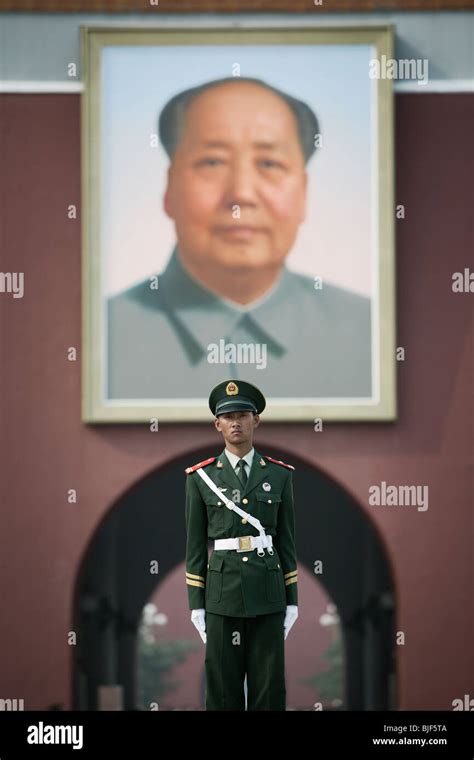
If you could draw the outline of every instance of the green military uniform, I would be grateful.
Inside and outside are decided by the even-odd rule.
[[[243,679],[247,672],[248,709],[285,710],[283,622],[287,605],[297,605],[297,568],[295,548],[295,525],[292,475],[293,467],[255,450],[247,482],[243,486],[232,466],[224,449],[218,457],[212,457],[187,469],[185,514],[187,535],[186,556],[186,580],[190,610],[205,608],[207,637],[206,654],[206,709],[243,709]],[[259,536],[258,530],[235,512],[231,511],[201,478],[196,470],[201,467],[222,492],[249,514],[258,518],[273,542],[273,555],[266,548],[262,557],[254,550],[214,550],[208,559],[208,539],[242,538],[241,548],[246,549],[245,536]],[[234,636],[239,631],[241,644],[235,645]],[[239,381],[239,386],[247,390],[254,387]],[[217,387],[231,387],[235,384],[231,381]]]

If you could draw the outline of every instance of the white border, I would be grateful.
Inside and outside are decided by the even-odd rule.
[[[47,81],[0,80],[0,93],[36,94],[43,93],[74,94],[84,92],[85,88],[83,82]],[[474,93],[474,79],[449,79],[445,80],[428,80],[427,85],[422,85],[415,81],[394,81],[394,90],[397,94],[406,92],[419,94],[428,93],[448,93],[465,92]]]

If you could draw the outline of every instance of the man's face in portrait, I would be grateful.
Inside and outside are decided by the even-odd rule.
[[[260,420],[259,415],[253,413],[249,411],[236,411],[219,415],[214,422],[216,429],[221,432],[226,443],[237,445],[244,444],[248,444],[251,449],[254,431],[258,427]]]
[[[296,120],[290,108],[280,97],[258,84],[243,82],[233,82],[215,86],[197,96],[185,112],[182,133],[170,166],[164,204],[165,211],[175,222],[178,244],[184,260],[191,261],[194,268],[235,270],[258,270],[279,271],[295,240],[299,226],[305,218],[307,176]]]

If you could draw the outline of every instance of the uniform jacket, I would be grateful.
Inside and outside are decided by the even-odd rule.
[[[201,463],[206,473],[230,500],[260,520],[267,535],[272,535],[274,554],[270,556],[265,548],[264,557],[258,556],[257,551],[213,550],[208,558],[208,540],[252,535],[258,536],[258,530],[226,506],[201,478],[196,471],[198,465],[187,468],[185,516],[187,536],[186,547],[186,582],[190,609],[205,608],[208,612],[239,617],[247,617],[286,610],[286,604],[297,604],[297,568],[295,548],[295,523],[292,472],[294,468],[262,455],[256,450],[245,488],[244,489],[223,450],[219,456]]]

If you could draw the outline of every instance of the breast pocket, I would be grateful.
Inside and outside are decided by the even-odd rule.
[[[281,503],[281,496],[270,492],[256,492],[257,506],[257,517],[265,528],[277,528],[278,510]]]
[[[205,496],[204,499],[206,506],[209,526],[211,530],[218,531],[224,529],[224,511],[226,508],[223,501],[216,495],[211,492],[210,494]]]

